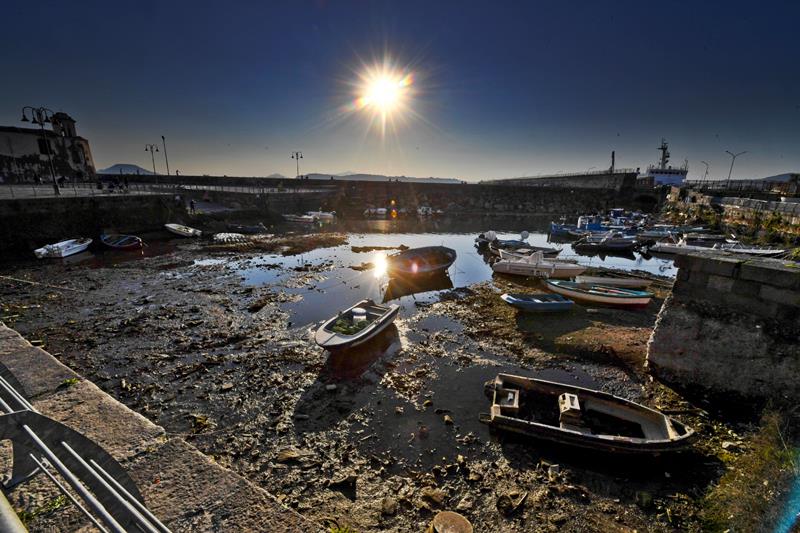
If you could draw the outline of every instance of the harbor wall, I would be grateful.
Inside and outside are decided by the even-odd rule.
[[[738,258],[706,252],[675,258],[679,271],[671,294],[663,304],[648,345],[647,365],[654,374],[665,381],[690,389],[698,389],[711,394],[744,399],[772,400],[783,403],[800,399],[800,295],[800,270],[793,264],[773,259]]]

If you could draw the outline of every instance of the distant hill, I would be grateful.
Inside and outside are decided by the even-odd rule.
[[[282,179],[287,179],[287,177],[279,173],[274,173],[267,176],[266,175],[267,178]]]
[[[152,175],[153,172],[133,164],[116,164],[104,169],[98,169],[97,172],[101,174],[129,174]]]
[[[415,182],[453,184],[461,183],[461,180],[450,178],[441,178],[431,177],[425,178],[401,176],[391,176],[367,174],[359,174],[355,173],[347,174],[323,174],[313,173],[307,175],[309,179],[316,180],[330,180],[332,176],[334,180],[357,181],[388,181]]]

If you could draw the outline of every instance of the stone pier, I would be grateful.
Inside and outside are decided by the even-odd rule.
[[[80,432],[92,439],[113,456],[131,476],[142,494],[149,509],[172,531],[250,531],[321,532],[322,528],[282,505],[270,494],[237,474],[222,467],[180,438],[169,438],[161,427],[132,411],[62,364],[47,352],[32,345],[0,322],[0,362],[13,373],[24,389],[24,393],[39,412]],[[31,512],[44,507],[58,495],[54,485],[42,474],[16,487],[6,495],[16,509]],[[91,531],[88,521],[70,504],[35,518],[29,527],[42,531]],[[0,448],[0,464],[9,465],[10,447]]]
[[[771,259],[758,259],[723,255],[713,252],[704,252],[675,258],[679,271],[671,296],[664,302],[648,345],[647,363],[652,372],[666,381],[685,387],[741,399],[773,400],[781,403],[796,402],[800,395],[800,268],[797,263]]]

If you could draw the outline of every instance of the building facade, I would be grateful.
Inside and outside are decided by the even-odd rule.
[[[52,178],[49,159],[52,158],[53,171],[57,179],[64,178],[70,180],[82,181],[95,179],[96,171],[88,141],[84,138],[77,135],[74,121],[67,113],[60,112],[53,114],[51,120],[52,129],[26,128],[0,126],[0,181],[7,183],[26,183],[49,182]]]

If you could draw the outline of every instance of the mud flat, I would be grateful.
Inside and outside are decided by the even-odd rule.
[[[701,498],[726,469],[726,461],[745,450],[752,423],[713,415],[650,378],[642,369],[647,344],[658,309],[669,288],[656,287],[657,297],[644,312],[577,306],[575,313],[550,317],[520,315],[497,297],[502,291],[521,288],[515,281],[502,278],[405,298],[397,325],[360,350],[330,356],[312,342],[313,322],[352,302],[348,298],[377,280],[369,271],[353,273],[343,252],[350,244],[320,241],[330,247],[283,259],[247,249],[208,250],[203,244],[180,241],[162,255],[85,263],[20,263],[4,266],[1,274],[38,283],[0,282],[3,320],[132,409],[273,494],[281,502],[320,524],[349,526],[359,532],[422,531],[439,509],[455,510],[468,517],[478,531],[701,531]],[[501,371],[575,382],[669,411],[702,433],[701,442],[682,456],[629,461],[490,433],[477,416],[489,408],[482,384]]]

